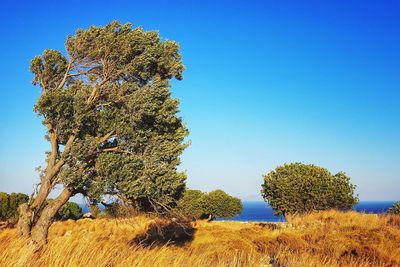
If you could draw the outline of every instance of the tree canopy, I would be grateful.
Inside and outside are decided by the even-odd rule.
[[[270,205],[273,208],[276,215],[285,215],[293,213],[303,213],[315,210],[337,209],[342,210],[346,210],[351,209],[358,201],[358,197],[354,194],[355,186],[350,182],[350,178],[343,172],[332,175],[327,169],[313,165],[308,165],[300,163],[284,164],[278,167],[264,176],[264,181],[261,192],[263,197]]]
[[[156,31],[144,31],[141,27],[133,28],[131,23],[123,24],[115,21],[103,27],[92,26],[88,29],[79,29],[66,40],[66,55],[56,50],[46,49],[43,54],[34,58],[31,63],[30,70],[34,75],[33,84],[41,86],[42,91],[34,109],[43,119],[43,123],[47,129],[47,138],[52,145],[47,157],[47,165],[41,175],[41,184],[34,202],[27,207],[23,207],[24,212],[19,229],[23,235],[39,220],[48,221],[65,202],[74,194],[81,193],[94,202],[101,201],[104,195],[110,194],[132,202],[142,209],[157,209],[167,205],[173,205],[181,195],[185,187],[185,174],[176,170],[180,161],[179,157],[186,145],[184,139],[188,132],[179,115],[179,101],[171,96],[169,79],[182,79],[183,66],[176,42],[162,39]],[[51,205],[42,211],[43,204],[50,191],[56,184],[62,184],[64,189]],[[29,222],[30,213],[35,214],[33,221]]]
[[[207,218],[212,219],[216,217],[227,218],[233,217],[240,214],[243,208],[241,200],[235,197],[229,195],[221,190],[215,190],[208,193],[204,193],[198,190],[193,190],[187,189],[178,204],[178,208],[184,215],[193,219],[203,219]]]
[[[69,60],[58,51],[52,50],[45,50],[42,56],[35,57],[31,63],[31,70],[35,75],[33,84],[41,84],[43,92],[34,110],[44,117],[44,125],[50,125],[49,131],[54,131],[57,135],[57,144],[67,146],[68,140],[73,139],[73,145],[65,157],[66,161],[57,178],[63,185],[84,193],[94,199],[100,199],[105,193],[121,193],[141,203],[150,199],[160,201],[178,195],[184,187],[184,174],[176,172],[176,165],[180,162],[178,157],[185,146],[182,142],[188,132],[177,115],[179,102],[171,97],[168,80],[174,77],[181,80],[183,67],[176,42],[162,41],[157,32],[146,32],[139,28],[132,29],[132,24],[122,25],[118,22],[113,22],[104,27],[91,27],[87,30],[77,30],[76,35],[68,37],[66,44]]]

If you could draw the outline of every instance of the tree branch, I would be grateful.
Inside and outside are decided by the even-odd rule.
[[[89,74],[90,70],[89,71],[85,71],[69,74],[68,73],[67,78],[72,77],[83,75]]]
[[[95,86],[86,102],[88,103],[86,104],[89,104],[93,102],[96,98],[97,96],[97,92],[101,89],[99,88],[111,79],[111,77],[108,77],[108,78],[102,81],[102,82]]]
[[[110,105],[114,103],[110,101],[111,102],[101,103],[96,105],[96,107],[110,106]]]
[[[55,164],[57,160],[59,152],[59,148],[57,134],[55,130],[50,123],[46,124],[50,137],[51,148],[51,152],[47,168],[52,168]]]
[[[126,150],[123,150],[118,147],[114,147],[110,148],[106,148],[102,149],[99,151],[100,153],[103,152],[111,152],[120,153],[124,153],[132,155],[133,155],[135,154],[131,152]]]
[[[75,59],[71,59],[68,64],[66,71],[63,78],[60,83],[57,87],[57,89],[61,89],[64,85],[66,81],[67,77],[68,79],[68,74],[72,67],[72,65]]]
[[[52,168],[50,172],[48,175],[50,178],[50,182],[53,183],[54,183],[54,178],[64,164],[67,157],[72,147],[72,145],[75,139],[75,135],[71,135],[68,140],[65,146],[64,150],[61,155],[60,159]]]

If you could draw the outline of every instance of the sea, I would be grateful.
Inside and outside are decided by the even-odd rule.
[[[241,221],[246,222],[257,221],[276,222],[285,221],[284,217],[280,216],[276,216],[273,214],[273,210],[266,202],[260,201],[243,201],[243,210],[241,214],[232,218],[228,219],[222,218],[217,218],[217,220],[232,221]],[[381,213],[385,213],[393,205],[395,201],[360,201],[353,209],[359,212],[370,213],[374,213],[376,214]]]
[[[280,216],[275,216],[272,209],[266,202],[260,201],[243,201],[243,209],[241,214],[237,216],[228,219],[224,218],[217,218],[217,220],[224,221],[235,221],[250,222],[254,221],[261,222],[276,222],[285,221],[284,217]],[[352,209],[359,212],[379,214],[380,213],[385,213],[393,205],[395,201],[361,201]],[[84,204],[80,204],[81,207],[84,213],[89,211],[88,207]],[[101,205],[98,206],[102,210],[105,208]]]

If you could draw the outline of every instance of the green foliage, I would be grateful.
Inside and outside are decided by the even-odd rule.
[[[100,202],[105,194],[120,194],[145,209],[174,204],[181,195],[185,187],[185,174],[177,171],[181,153],[187,145],[184,140],[188,132],[179,115],[179,101],[171,96],[169,80],[173,78],[180,80],[184,69],[176,42],[162,39],[156,31],[144,31],[141,27],[133,28],[131,24],[122,24],[115,21],[103,27],[93,26],[86,30],[78,29],[75,35],[69,36],[66,42],[67,57],[55,50],[47,50],[32,60],[30,69],[34,75],[33,83],[41,86],[43,92],[35,106],[35,111],[43,117],[43,123],[48,127],[48,138],[55,134],[59,146],[68,146],[68,140],[73,140],[70,151],[65,155],[59,155],[65,162],[58,175],[62,185],[69,188],[75,193],[82,193],[94,201]]]
[[[9,196],[8,194],[4,192],[0,192],[0,220],[5,220],[7,217],[9,206]]]
[[[107,216],[109,217],[116,218],[129,217],[135,214],[136,214],[136,210],[132,207],[129,207],[119,202],[115,202],[117,203],[110,204],[106,206],[105,207],[104,211]]]
[[[179,211],[183,213],[185,216],[196,219],[201,218],[204,212],[204,209],[202,203],[202,198],[204,198],[206,194],[200,191],[201,190],[196,190],[186,189],[184,193],[182,198],[180,199],[178,203],[178,207]]]
[[[388,209],[388,214],[391,214],[395,215],[400,214],[400,201],[399,201],[395,203],[394,202],[393,206]]]
[[[204,210],[205,214],[211,215],[213,217],[217,217],[228,218],[240,214],[243,208],[241,201],[237,198],[231,196],[227,194],[221,190],[215,190],[210,192],[202,199],[202,203]]]
[[[20,193],[11,193],[10,195],[6,193],[2,192],[0,192],[0,220],[15,220],[18,215],[18,207],[22,204],[28,202],[29,198],[26,194]]]
[[[240,199],[231,196],[227,194],[221,190],[215,190],[208,193],[204,193],[198,190],[193,190],[187,189],[183,196],[178,203],[178,209],[186,216],[195,219],[199,219],[219,217],[226,218],[233,217],[237,215],[242,211],[243,207]]]
[[[262,186],[262,197],[273,207],[275,215],[283,215],[295,213],[303,213],[315,210],[337,209],[342,210],[350,210],[358,201],[358,197],[354,195],[355,186],[351,184],[349,177],[342,172],[332,175],[327,169],[312,165],[308,165],[300,163],[284,164],[278,167],[273,171],[264,176],[264,183]]]
[[[77,204],[73,202],[68,202],[62,206],[58,211],[56,215],[56,220],[69,220],[67,219],[77,220],[81,218],[82,216],[82,211],[81,207]]]

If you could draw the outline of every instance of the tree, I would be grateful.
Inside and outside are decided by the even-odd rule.
[[[18,207],[22,204],[28,202],[29,197],[28,196],[28,195],[21,193],[11,193],[9,196],[9,211],[8,218],[14,218],[18,216]]]
[[[68,202],[62,206],[58,211],[56,214],[55,219],[58,220],[69,220],[67,219],[77,220],[81,218],[82,216],[82,210],[80,206],[74,202]]]
[[[48,229],[58,210],[74,195],[80,193],[87,197],[94,203],[101,201],[104,195],[114,195],[133,202],[144,210],[155,209],[174,204],[181,195],[185,186],[185,174],[177,171],[177,165],[181,162],[179,157],[186,145],[184,138],[189,134],[178,114],[179,101],[171,96],[169,79],[182,79],[183,66],[176,42],[167,40],[163,41],[156,31],[148,31],[115,21],[103,27],[92,26],[86,30],[78,29],[75,35],[68,37],[66,43],[66,57],[59,51],[47,49],[31,61],[30,69],[34,76],[32,84],[41,86],[41,94],[34,109],[42,118],[47,130],[46,138],[51,143],[51,150],[47,155],[47,165],[42,171],[37,192],[29,203],[20,207],[18,231],[21,236],[30,236],[33,242],[40,246],[46,243]],[[45,201],[51,190],[60,183],[63,187],[61,193],[49,204],[45,206]]]
[[[8,194],[4,192],[0,192],[0,220],[6,220],[7,218],[9,206],[9,196]]]
[[[394,215],[399,214],[400,214],[400,201],[396,202],[395,202],[392,207],[389,208],[387,213],[390,214]]]
[[[182,198],[179,202],[178,207],[183,214],[193,219],[204,219],[208,218],[210,221],[216,217],[227,218],[233,217],[241,213],[243,207],[240,199],[229,195],[221,190],[215,190],[208,193],[204,193],[198,190],[186,190]]]
[[[233,217],[236,215],[240,214],[243,208],[241,201],[237,198],[231,196],[221,190],[215,190],[210,192],[201,200],[204,210],[204,215],[208,215],[208,219],[213,219],[216,217],[226,218]]]
[[[202,198],[204,198],[206,194],[198,190],[186,189],[182,197],[179,201],[178,204],[178,208],[179,210],[183,215],[192,219],[197,219],[201,218],[204,213],[203,203],[202,202]]]
[[[9,220],[16,221],[16,220],[18,216],[18,207],[22,204],[28,202],[29,197],[25,194],[21,193],[11,193],[10,195],[4,192],[0,192],[0,220]]]
[[[293,213],[303,213],[315,210],[337,209],[342,210],[350,210],[358,201],[358,197],[354,195],[355,186],[351,184],[350,179],[343,171],[333,175],[327,169],[312,165],[308,165],[300,163],[284,164],[278,167],[273,171],[264,176],[264,181],[261,192],[263,197],[270,205],[274,210],[275,215],[285,215]]]

